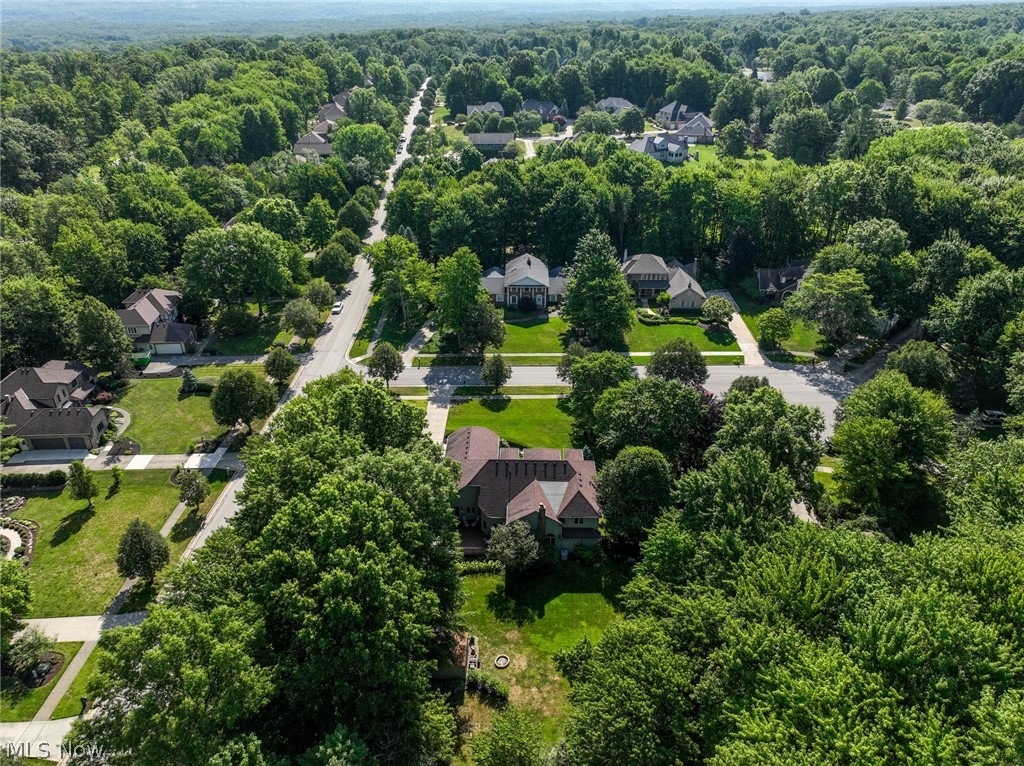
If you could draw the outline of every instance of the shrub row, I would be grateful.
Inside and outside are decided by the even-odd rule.
[[[504,570],[500,562],[491,560],[481,560],[479,561],[468,561],[460,562],[457,566],[459,574],[465,575],[482,574],[502,574]]]
[[[67,483],[68,478],[66,473],[60,469],[44,473],[32,473],[4,474],[0,479],[0,485],[4,488],[60,487]]]
[[[468,672],[466,687],[468,691],[475,691],[483,697],[489,697],[500,704],[506,704],[509,699],[509,689],[505,683],[493,675],[485,671],[473,669]]]

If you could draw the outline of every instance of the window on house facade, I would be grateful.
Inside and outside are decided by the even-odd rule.
[[[573,521],[575,525],[582,525],[583,523],[583,518],[581,517],[574,517]]]

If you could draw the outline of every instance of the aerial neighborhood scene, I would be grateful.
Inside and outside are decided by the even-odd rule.
[[[1021,766],[1024,744],[1024,3],[866,0],[495,2],[197,0],[193,3],[7,0],[0,46],[0,766]]]

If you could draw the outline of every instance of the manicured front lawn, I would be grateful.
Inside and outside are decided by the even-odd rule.
[[[40,524],[32,563],[27,571],[32,593],[32,602],[28,616],[35,618],[100,614],[109,604],[124,581],[117,573],[115,561],[118,543],[130,521],[138,517],[158,530],[178,503],[178,489],[169,482],[169,471],[125,471],[119,492],[110,495],[112,479],[109,471],[96,471],[96,477],[100,492],[91,511],[85,501],[71,499],[67,489],[30,496],[27,504],[13,515],[18,518],[31,519]]]
[[[167,538],[169,546],[169,566],[160,572],[152,583],[137,583],[122,604],[119,613],[123,614],[146,609],[162,587],[167,575],[178,561],[189,543],[198,531],[207,514],[211,509],[231,477],[231,472],[223,469],[213,469],[208,478],[211,491],[206,500],[202,503],[198,512],[189,511],[183,514],[171,529]]]
[[[375,297],[371,302],[359,331],[356,336],[349,353],[353,359],[367,354],[381,316],[384,304]],[[419,328],[406,329],[402,327],[401,323],[389,318],[385,323],[379,341],[388,341],[400,351],[406,346],[417,333]]]
[[[791,352],[798,352],[811,353],[815,351],[822,340],[822,336],[813,325],[801,319],[796,319],[793,324],[794,329],[791,337],[782,343],[784,349]],[[760,335],[758,327],[758,317],[770,308],[778,306],[758,303],[752,300],[741,290],[733,290],[731,294],[739,307],[742,319],[756,339],[760,342]]]
[[[455,404],[450,408],[446,429],[446,434],[464,426],[484,426],[495,432],[514,446],[531,447],[568,448],[573,446],[570,437],[571,417],[560,408],[560,401],[556,399],[482,399]]]
[[[72,682],[68,690],[62,698],[51,716],[52,720],[80,715],[82,709],[81,702],[81,697],[86,696],[86,690],[88,682],[95,673],[100,652],[94,649]]]
[[[558,385],[550,386],[532,386],[506,387],[501,393],[509,395],[533,395],[566,394],[571,391],[571,387]],[[458,386],[454,392],[455,396],[472,396],[491,395],[495,393],[490,386]]]
[[[521,321],[505,322],[506,334],[505,343],[497,350],[502,353],[561,353],[567,344],[568,324],[559,315],[545,315],[535,318]]]
[[[506,590],[503,576],[469,575],[462,580],[466,597],[461,615],[471,634],[478,637],[481,669],[494,674],[509,685],[512,703],[525,709],[536,721],[546,745],[555,744],[561,736],[567,709],[568,683],[556,672],[552,658],[554,652],[572,647],[585,637],[596,643],[607,626],[621,618],[614,605],[614,600],[626,576],[610,566],[584,567],[573,562],[558,563],[551,572],[517,581],[512,588]],[[467,703],[459,713],[471,715],[471,727],[477,730],[482,722],[475,705]],[[497,654],[507,654],[511,661],[508,669],[496,670],[493,663]],[[466,700],[476,702],[470,694]]]
[[[26,687],[21,681],[4,675],[0,694],[0,721],[9,722],[30,721],[36,714],[74,657],[82,646],[82,642],[62,642],[54,644],[54,651],[64,655],[64,663],[57,675],[46,685],[35,688]]]
[[[216,438],[228,430],[216,424],[213,418],[208,394],[178,394],[181,377],[133,379],[115,404],[131,413],[131,423],[125,435],[139,443],[144,454],[174,454],[185,453],[190,445],[200,440]],[[247,365],[214,365],[196,366],[195,372],[198,379],[210,378],[213,383],[229,369],[249,368],[259,375],[264,374],[262,364]]]
[[[626,345],[631,352],[653,351],[671,340],[682,338],[690,341],[702,351],[740,351],[739,346],[734,336],[727,328],[713,329],[702,328],[695,319],[689,319],[682,317],[673,317],[671,323],[660,325],[648,325],[635,321],[626,338]]]

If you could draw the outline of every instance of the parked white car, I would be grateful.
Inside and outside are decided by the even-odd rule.
[[[338,301],[333,304],[331,311],[332,315],[337,315],[341,313],[343,305],[341,301]]]

